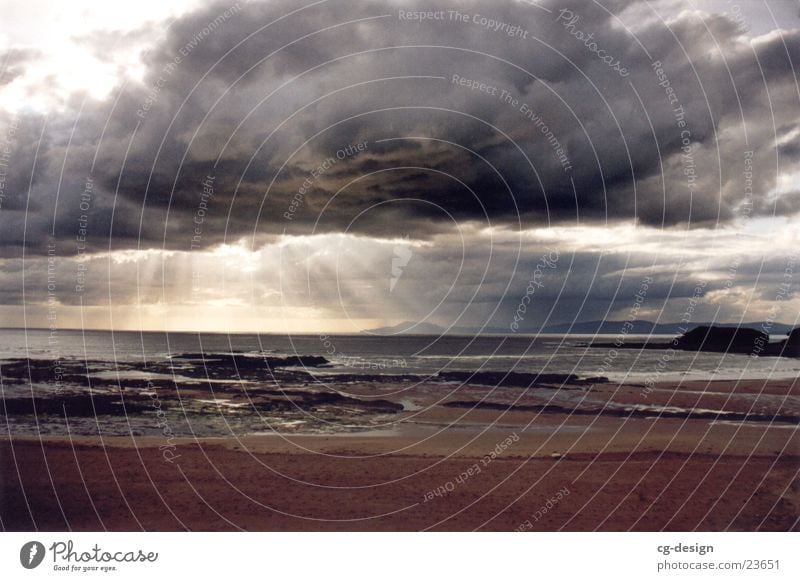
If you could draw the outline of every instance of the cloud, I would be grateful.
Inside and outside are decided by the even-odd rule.
[[[627,319],[636,305],[636,317],[672,322],[681,320],[701,284],[700,302],[692,306],[693,320],[794,320],[800,304],[796,290],[797,244],[788,237],[745,236],[733,229],[665,231],[655,240],[648,228],[590,226],[530,231],[521,235],[503,230],[462,229],[457,233],[438,234],[423,242],[410,239],[381,239],[352,235],[284,236],[254,252],[241,244],[194,251],[129,250],[74,258],[58,256],[26,259],[23,279],[21,260],[0,260],[0,304],[26,306],[31,318],[54,307],[61,321],[84,320],[87,327],[101,326],[113,309],[129,309],[123,317],[116,313],[114,319],[149,328],[220,330],[255,331],[271,317],[273,330],[287,319],[304,330],[355,330],[406,320],[425,320],[439,325],[508,330],[524,295],[531,295],[519,332],[536,331],[542,325],[580,320]],[[226,308],[227,318],[218,320],[207,314]],[[408,258],[398,275],[396,257]],[[645,301],[639,306],[636,302],[645,284]],[[102,307],[101,312],[82,312],[87,306]],[[203,317],[185,317],[193,309]]]
[[[775,171],[797,167],[797,149],[777,142],[781,132],[797,130],[795,77],[791,62],[800,62],[800,30],[778,31],[753,39],[743,36],[731,18],[688,10],[670,12],[670,20],[644,19],[627,29],[620,23],[633,15],[624,3],[575,2],[567,15],[517,2],[489,7],[473,1],[452,6],[468,18],[410,22],[399,15],[425,7],[412,3],[327,3],[301,8],[289,3],[213,3],[176,19],[143,59],[147,69],[141,82],[123,76],[109,99],[97,100],[75,95],[45,120],[22,113],[23,131],[15,143],[6,201],[0,219],[4,252],[43,252],[43,241],[53,234],[67,253],[80,215],[80,197],[89,176],[97,183],[91,210],[90,250],[162,247],[184,250],[190,243],[204,178],[215,176],[215,192],[203,228],[202,245],[211,246],[245,237],[349,231],[376,237],[414,236],[424,238],[470,221],[515,229],[549,224],[636,221],[655,227],[682,225],[700,226],[736,220],[746,199],[741,176],[745,156],[750,150],[758,184],[752,195],[756,212],[789,215],[799,210],[792,194],[765,204],[776,181]],[[20,74],[32,54],[6,53],[7,70]],[[96,53],[110,46],[114,35],[94,34],[88,41]],[[367,143],[366,150],[337,160],[336,153],[355,143]],[[599,55],[623,62],[630,75],[621,78]],[[335,163],[315,177],[313,172],[330,157]],[[528,38],[506,34],[516,25]],[[285,215],[294,199],[298,203],[290,221]]]

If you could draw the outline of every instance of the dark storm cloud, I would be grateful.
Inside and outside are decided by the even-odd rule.
[[[586,0],[569,4],[573,24],[558,4],[547,4],[549,12],[523,3],[440,3],[329,2],[305,8],[293,2],[216,3],[177,19],[143,58],[147,68],[142,84],[128,78],[109,99],[100,102],[79,96],[45,118],[22,115],[17,139],[12,143],[8,179],[0,219],[0,244],[6,256],[44,252],[47,240],[56,239],[59,253],[72,253],[81,221],[87,222],[88,252],[112,249],[208,247],[245,236],[344,231],[380,237],[429,237],[466,220],[514,228],[560,223],[601,222],[636,219],[647,225],[705,225],[733,220],[748,199],[756,213],[788,215],[799,211],[796,194],[770,200],[777,166],[784,172],[797,167],[798,148],[779,139],[797,129],[798,100],[792,63],[800,62],[800,30],[768,35],[751,44],[728,18],[670,9],[668,25],[653,18],[633,18],[628,2],[606,2],[605,8]],[[459,9],[469,20],[407,21],[400,11]],[[606,64],[575,31],[593,34],[593,42],[627,69],[625,77]],[[2,57],[8,75],[19,75],[33,55],[14,52]],[[102,32],[87,40],[100,54],[120,40]],[[747,193],[742,176],[748,155],[756,186]],[[497,89],[471,89],[453,82],[453,74]],[[203,183],[212,177],[213,197],[203,200]],[[349,145],[367,142],[364,151],[346,152]],[[499,23],[493,31],[477,14]],[[86,183],[94,183],[87,205]],[[516,103],[500,98],[504,89]],[[654,61],[664,64],[660,79]],[[142,37],[139,30],[124,42]]]

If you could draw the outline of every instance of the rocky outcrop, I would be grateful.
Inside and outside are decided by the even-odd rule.
[[[783,355],[790,357],[800,357],[800,328],[796,328],[788,334],[788,337],[784,343]]]
[[[60,416],[81,417],[95,417],[99,415],[110,415],[123,416],[134,413],[142,413],[153,410],[152,403],[144,398],[134,400],[127,397],[124,401],[119,395],[86,395],[70,394],[60,397],[33,397],[11,398],[4,399],[4,412],[7,416],[18,415],[37,415],[48,414]]]
[[[267,379],[274,376],[274,371],[287,367],[306,368],[321,368],[329,366],[330,362],[326,358],[319,356],[293,356],[285,357],[255,356],[240,354],[223,354],[187,353],[173,356],[172,361],[176,363],[188,362],[192,365],[181,367],[178,372],[188,377],[197,378],[226,379]],[[172,367],[165,367],[164,372],[172,372]]]
[[[758,354],[762,356],[769,356],[800,357],[800,327],[788,333],[787,338],[781,341],[772,343],[770,344]]]
[[[769,335],[762,331],[750,328],[738,327],[725,327],[704,325],[697,327],[668,343],[662,342],[617,342],[613,343],[593,342],[590,347],[597,348],[651,350],[670,350],[701,351],[746,354],[754,357],[763,356],[775,356],[800,357],[800,328],[793,330],[786,340],[771,343]]]
[[[752,354],[756,355],[762,352],[769,343],[769,335],[761,331],[748,328],[705,326],[699,326],[681,336],[675,340],[675,347],[684,350]]]

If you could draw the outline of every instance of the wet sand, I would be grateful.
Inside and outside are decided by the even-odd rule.
[[[599,385],[576,393],[575,410],[581,396],[591,392],[592,401],[618,402],[632,411],[627,417],[602,413],[593,402],[582,415],[532,407],[528,392],[505,390],[481,399],[514,397],[514,404],[503,409],[481,406],[467,408],[447,406],[447,402],[469,400],[468,388],[434,403],[430,392],[394,390],[394,399],[414,403],[394,423],[374,432],[330,435],[262,435],[233,438],[171,439],[155,437],[5,438],[0,441],[0,517],[5,530],[312,530],[560,530],[583,531],[797,530],[800,513],[800,454],[795,405],[799,380],[658,384],[644,396],[641,386]],[[651,405],[723,410],[759,417],[781,416],[780,422],[661,416],[647,409]],[[347,386],[350,395],[362,391],[385,399],[393,386]]]

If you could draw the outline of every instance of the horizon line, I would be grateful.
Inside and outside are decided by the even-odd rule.
[[[104,328],[78,328],[68,327],[52,329],[48,327],[31,326],[27,327],[0,326],[0,331],[12,330],[41,331],[62,331],[140,333],[191,334],[226,335],[265,335],[288,336],[316,336],[324,334],[329,334],[337,336],[362,335],[381,337],[390,337],[396,335],[371,333],[374,329],[363,329],[359,331],[345,332],[332,332],[328,331],[310,332],[298,332],[294,333],[270,331],[173,330],[163,329],[126,329]],[[521,335],[554,334],[559,335],[572,333],[542,333],[548,327],[569,324],[573,326],[590,323],[625,323],[625,320],[596,320],[568,323],[554,323],[541,328],[537,331],[519,332],[501,332],[489,330],[459,333],[449,333],[455,335],[471,336],[484,334],[491,335]],[[767,321],[749,321],[745,323],[735,322],[702,321],[690,325],[694,328],[702,326],[724,325],[729,326],[734,325],[740,328],[753,328],[746,325],[763,323]],[[635,321],[664,326],[681,324],[681,321],[662,323],[658,323],[644,319],[636,319]],[[794,328],[800,327],[800,323],[786,323],[772,320],[771,324]],[[436,336],[442,334],[433,332],[401,333],[396,334],[428,336]],[[574,333],[578,334],[587,334],[605,335],[609,333]],[[393,326],[384,326],[375,329],[391,328]],[[449,328],[441,327],[445,332]],[[465,327],[455,327],[461,329]]]

